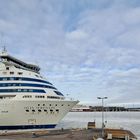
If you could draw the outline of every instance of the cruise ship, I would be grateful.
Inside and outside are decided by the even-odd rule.
[[[0,130],[4,130],[27,129],[50,129],[55,127],[60,121],[72,108],[74,106],[78,103],[78,101],[71,99],[67,99],[56,87],[45,78],[44,77],[40,75],[40,69],[38,66],[26,63],[8,54],[6,50],[3,50],[0,54]]]

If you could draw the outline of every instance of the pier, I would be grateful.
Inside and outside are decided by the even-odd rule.
[[[0,139],[23,140],[35,140],[33,139],[42,140],[63,140],[61,139],[70,140],[95,140],[99,138],[101,138],[102,133],[102,129],[100,128],[84,129],[80,129],[76,128],[78,129],[63,129],[45,130],[27,131],[4,131],[0,133]],[[104,131],[105,135],[104,139],[107,140],[117,140],[115,139],[120,140],[118,139],[125,140],[136,140],[137,138],[133,133],[128,130],[118,129],[105,128]]]

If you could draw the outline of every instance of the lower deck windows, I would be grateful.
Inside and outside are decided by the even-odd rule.
[[[10,99],[15,97],[17,95],[2,95],[4,96],[0,96],[0,99]]]
[[[47,96],[47,98],[52,99],[60,99],[60,97],[54,96]]]
[[[27,108],[26,107],[25,112],[33,114],[35,113],[36,114],[41,113],[54,114],[56,113],[57,115],[60,111],[60,110],[56,108],[57,109],[41,109],[33,108],[31,109]]]
[[[38,95],[36,96],[34,97],[36,98],[45,98],[45,96]]]
[[[24,95],[23,98],[32,98],[32,96],[30,95]]]

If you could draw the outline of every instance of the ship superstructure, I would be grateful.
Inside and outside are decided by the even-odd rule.
[[[74,105],[78,103],[78,101],[71,100],[64,97],[64,95],[55,88],[53,84],[46,80],[46,78],[42,77],[40,74],[40,69],[38,66],[26,63],[13,57],[9,55],[8,55],[6,51],[3,51],[0,55],[1,60],[0,63],[0,130],[9,129],[30,129],[35,128],[33,129],[44,128],[54,128],[63,117],[71,110]]]

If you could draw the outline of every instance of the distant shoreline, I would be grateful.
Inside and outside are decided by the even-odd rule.
[[[81,105],[77,105],[73,108],[72,108],[71,112],[103,112],[101,111],[108,112],[140,112],[140,108],[139,107],[135,108],[137,107],[133,108],[135,107],[131,108],[130,108],[115,106],[105,106],[107,107],[103,106],[105,107],[101,106],[91,106]]]
[[[125,111],[107,111],[105,110],[104,112],[140,112],[140,110],[139,110],[135,111],[137,110]],[[101,112],[103,111],[80,111],[76,110],[78,111],[69,111],[72,112]]]

